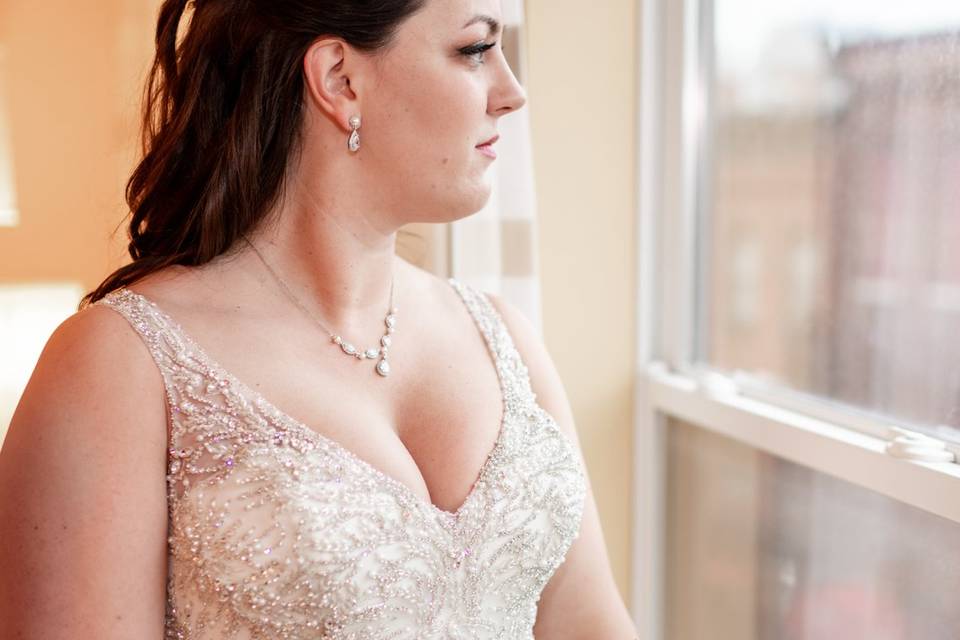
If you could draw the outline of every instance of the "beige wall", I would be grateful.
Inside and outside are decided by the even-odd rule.
[[[630,601],[631,525],[631,467],[636,294],[634,225],[635,133],[635,31],[637,3],[631,0],[608,0],[593,4],[570,0],[527,0],[528,94],[532,122],[543,294],[543,323],[546,342],[567,387],[592,480],[615,575],[625,601]]]
[[[6,119],[0,142],[4,173],[0,178],[5,205],[12,192],[19,220],[15,227],[0,226],[0,440],[4,437],[10,418],[44,343],[60,321],[74,311],[80,295],[98,284],[106,274],[125,260],[126,230],[122,226],[111,240],[108,236],[127,213],[122,192],[137,152],[138,97],[152,47],[151,36],[156,0],[99,0],[94,11],[88,3],[67,1],[0,0],[0,115]]]
[[[55,281],[80,282],[87,290],[100,282],[106,271],[120,265],[125,246],[125,229],[118,230],[114,244],[106,244],[103,236],[113,230],[124,213],[123,186],[136,153],[136,105],[151,46],[150,36],[153,2],[142,0],[101,0],[97,11],[82,2],[34,2],[27,0],[0,1],[0,41],[6,54],[2,73],[10,135],[9,151],[21,224],[12,228],[0,228],[0,283]]]

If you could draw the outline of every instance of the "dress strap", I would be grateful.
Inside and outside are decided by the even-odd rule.
[[[447,280],[461,297],[483,336],[494,361],[502,385],[506,409],[519,416],[535,409],[536,396],[531,387],[528,369],[521,357],[503,319],[486,294],[472,286],[461,282],[453,278]]]
[[[161,374],[165,388],[168,429],[168,480],[172,496],[190,485],[190,477],[198,478],[220,468],[222,460],[230,461],[239,449],[242,438],[234,437],[245,423],[234,419],[234,414],[250,412],[245,400],[229,388],[229,381],[212,370],[202,351],[193,343],[178,324],[142,295],[125,288],[120,288],[109,293],[92,304],[109,307],[125,318],[144,342]]]
[[[178,367],[187,351],[180,335],[169,327],[163,317],[159,316],[146,300],[125,287],[110,292],[95,302],[91,306],[97,305],[110,307],[126,319],[145,344],[164,378],[165,383],[169,383],[169,374]]]
[[[170,431],[168,441],[172,448],[182,447],[182,439],[189,427],[185,424],[185,413],[190,413],[193,407],[195,391],[209,390],[211,380],[206,363],[191,343],[181,327],[146,298],[127,288],[122,287],[107,294],[93,304],[110,307],[124,317],[146,345],[162,377],[166,394],[166,404]]]

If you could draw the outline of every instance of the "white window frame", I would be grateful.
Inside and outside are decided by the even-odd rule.
[[[637,0],[637,102],[639,106],[637,206],[637,331],[634,445],[634,473],[633,610],[641,640],[662,640],[664,634],[666,430],[672,417],[816,471],[826,473],[960,524],[960,465],[956,462],[923,462],[895,456],[889,447],[894,437],[904,435],[941,452],[952,451],[960,461],[960,447],[931,440],[890,419],[845,408],[822,399],[782,389],[759,387],[748,378],[691,366],[696,329],[697,237],[697,198],[710,196],[697,191],[699,155],[706,153],[703,144],[710,122],[708,86],[701,74],[713,52],[700,45],[701,26],[711,24],[713,0]]]

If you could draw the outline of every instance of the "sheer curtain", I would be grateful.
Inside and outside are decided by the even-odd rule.
[[[491,165],[493,189],[487,205],[474,215],[447,225],[410,225],[398,241],[400,254],[439,275],[454,277],[463,282],[500,295],[521,309],[537,329],[541,329],[541,294],[538,273],[536,210],[529,115],[527,107],[501,118],[498,125],[500,139],[496,146],[498,157]],[[524,0],[502,0],[504,27],[503,44],[508,62],[522,85],[526,86],[526,67],[523,32],[524,20]]]

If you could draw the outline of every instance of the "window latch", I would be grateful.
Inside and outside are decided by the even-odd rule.
[[[956,455],[946,448],[946,442],[916,432],[896,427],[888,427],[888,435],[889,441],[886,446],[886,452],[893,457],[923,462],[956,462]]]

